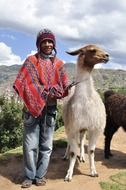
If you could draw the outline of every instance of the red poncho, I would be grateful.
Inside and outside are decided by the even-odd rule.
[[[67,95],[67,91],[66,91],[68,84],[68,77],[65,71],[63,66],[63,62],[57,58],[47,59],[47,60],[41,57],[37,54],[30,56],[29,56],[25,61],[18,74],[13,86],[15,90],[19,95],[22,99],[25,105],[30,112],[34,117],[39,117],[37,116],[41,115],[43,109],[46,103],[47,97],[49,93],[50,88],[54,87],[53,88],[55,93],[55,97],[57,98],[61,98]]]

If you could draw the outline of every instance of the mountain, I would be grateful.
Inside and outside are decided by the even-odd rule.
[[[112,88],[125,88],[126,86],[126,71],[120,70],[99,69],[98,69],[94,69],[92,74],[93,76],[95,85],[97,89],[102,89],[104,90]],[[0,66],[0,95],[4,94],[5,92],[8,93],[12,92],[13,88],[12,89],[13,83],[21,66],[19,65],[13,65],[11,66]],[[66,63],[65,66],[69,76],[70,80],[73,81],[75,74],[75,64],[71,63]]]

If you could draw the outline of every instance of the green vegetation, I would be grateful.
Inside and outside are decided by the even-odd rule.
[[[3,96],[0,96],[0,153],[3,153],[7,151],[22,145],[23,124],[22,115],[23,104],[20,102],[16,101],[14,97],[12,97],[8,99]],[[62,105],[58,104],[57,109],[56,126],[56,130],[57,130],[64,125],[63,124],[61,109],[61,106]]]
[[[61,105],[59,103],[57,107],[57,111],[56,124],[56,129],[54,130],[56,130],[63,126],[64,124],[63,125],[62,112]]]
[[[1,153],[0,156],[0,162],[3,161],[7,161],[8,160],[13,156],[17,157],[18,156],[22,155],[22,146],[18,147],[14,149],[8,151],[4,153]]]
[[[126,170],[125,172],[121,172],[114,175],[110,177],[111,180],[121,185],[124,185],[126,189]]]
[[[113,182],[100,182],[100,184],[103,190],[126,190],[126,172],[121,172],[119,173],[118,173],[114,175],[110,176],[110,180]]]
[[[0,99],[0,153],[3,153],[9,150],[19,146],[22,144],[22,125],[23,127],[22,118],[22,104],[15,101],[13,97],[10,98],[12,99],[6,99],[6,98],[1,96]]]
[[[54,149],[55,147],[59,147],[63,148],[67,146],[67,141],[65,137],[65,131],[64,126],[59,127],[55,132],[54,135]]]
[[[108,182],[102,182],[100,183],[103,190],[126,190],[126,187],[119,185],[121,184],[116,184]]]
[[[107,90],[113,90],[115,92],[119,93],[126,94],[126,88],[111,88]],[[104,102],[104,94],[105,90],[101,89],[99,89],[97,90],[101,97]]]

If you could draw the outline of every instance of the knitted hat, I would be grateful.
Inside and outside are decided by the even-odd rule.
[[[51,40],[53,42],[54,48],[55,50],[56,42],[55,37],[51,30],[47,29],[43,29],[41,30],[40,30],[37,36],[36,45],[39,50],[40,46],[40,45],[42,41],[47,40]]]

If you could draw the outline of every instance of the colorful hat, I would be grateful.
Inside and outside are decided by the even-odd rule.
[[[48,29],[44,29],[40,30],[37,36],[36,45],[39,50],[41,42],[47,39],[52,41],[54,45],[54,49],[56,45],[55,35],[52,33],[52,31]]]

